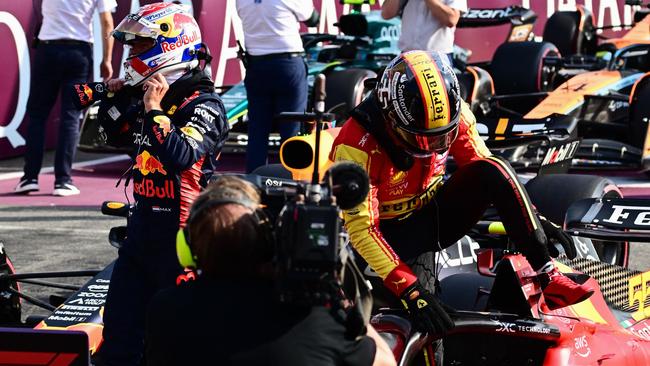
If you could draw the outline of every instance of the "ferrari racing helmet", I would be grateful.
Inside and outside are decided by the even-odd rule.
[[[136,54],[130,54],[124,63],[125,79],[125,85],[139,85],[157,72],[166,75],[184,69],[188,70],[198,66],[197,52],[202,46],[201,32],[195,19],[184,6],[172,3],[155,3],[142,6],[136,13],[127,15],[112,32],[112,36],[118,41],[127,46],[131,46],[138,42],[149,42],[151,46]]]
[[[409,154],[416,157],[426,157],[447,151],[457,136],[461,105],[459,84],[446,55],[442,53],[416,50],[403,53],[391,61],[384,71],[376,88],[376,94],[390,134],[402,145]]]

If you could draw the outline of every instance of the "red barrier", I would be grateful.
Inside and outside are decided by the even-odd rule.
[[[30,62],[33,51],[29,45],[33,37],[33,31],[38,18],[41,0],[26,1],[0,1],[0,44],[3,50],[0,54],[0,124],[0,160],[23,153],[26,128],[25,110],[30,86]],[[236,14],[235,0],[183,0],[185,4],[191,5],[202,29],[203,37],[213,55],[213,74],[217,85],[232,84],[241,80],[243,70],[236,58],[236,39],[243,40],[240,23]],[[632,10],[621,0],[468,0],[469,6],[478,8],[501,7],[511,4],[531,6],[539,16],[535,29],[536,34],[541,35],[545,19],[556,10],[573,10],[576,4],[582,4],[591,9],[597,25],[617,25],[631,23]],[[507,28],[503,26],[494,29],[468,30],[458,30],[457,40],[460,45],[474,51],[473,60],[488,60],[495,47],[506,38]],[[333,32],[337,30],[334,24],[340,14],[347,12],[348,8],[338,4],[339,0],[312,0],[321,14],[320,26],[309,31]],[[132,3],[141,4],[155,2],[150,0],[118,0],[118,9],[114,15],[115,23],[119,22],[132,8]],[[56,125],[58,121],[58,107],[54,108],[49,124],[47,144],[50,148],[55,142]],[[116,45],[113,58],[115,75],[121,70],[122,48]],[[101,55],[96,53],[96,64]],[[374,8],[379,9],[378,3]]]

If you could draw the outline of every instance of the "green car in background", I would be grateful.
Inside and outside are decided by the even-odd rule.
[[[343,4],[352,4],[352,12],[341,16],[337,25],[341,31],[339,35],[316,33],[306,33],[302,34],[308,68],[308,81],[310,93],[308,108],[312,107],[311,94],[315,75],[323,73],[326,77],[326,111],[335,114],[338,121],[346,120],[348,111],[361,101],[367,90],[364,86],[364,81],[377,76],[389,62],[400,53],[397,44],[400,35],[401,23],[398,17],[386,21],[377,10],[364,13],[360,12],[361,4],[373,4],[374,0],[358,1],[342,0]],[[235,85],[222,88],[222,97],[232,129],[223,152],[242,152],[247,143],[247,114],[248,104],[245,87],[243,81]],[[269,144],[272,149],[278,149],[280,145],[280,138],[278,134],[272,134],[269,139]]]

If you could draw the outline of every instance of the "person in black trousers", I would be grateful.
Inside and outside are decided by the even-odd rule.
[[[29,121],[26,143],[24,174],[13,192],[24,194],[39,190],[38,179],[42,164],[46,130],[46,121],[61,89],[61,107],[58,137],[55,159],[55,180],[53,196],[67,196],[79,194],[79,189],[73,184],[71,173],[79,132],[79,119],[80,113],[73,102],[76,96],[66,90],[73,90],[72,85],[86,82],[91,74],[93,63],[93,47],[92,16],[96,9],[99,13],[103,43],[103,59],[101,65],[101,75],[105,80],[112,76],[111,58],[113,41],[108,36],[113,28],[112,10],[117,6],[115,0],[100,0],[91,2],[79,0],[44,0],[42,4],[43,22],[38,35],[37,46],[32,67],[32,77],[27,110]]]

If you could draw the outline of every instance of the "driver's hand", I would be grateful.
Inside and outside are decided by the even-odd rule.
[[[432,293],[425,289],[418,283],[416,282],[404,291],[401,297],[402,302],[411,316],[414,328],[429,334],[443,334],[454,327],[454,323],[447,312],[439,301]]]
[[[539,219],[546,237],[547,237],[549,254],[553,257],[557,257],[560,253],[553,243],[557,242],[562,246],[568,259],[573,259],[577,256],[576,248],[571,237],[559,226],[547,219],[543,216],[539,215]]]
[[[115,93],[122,89],[124,86],[125,80],[121,79],[110,79],[105,82],[109,91]]]

